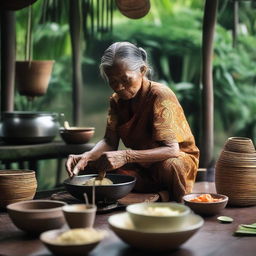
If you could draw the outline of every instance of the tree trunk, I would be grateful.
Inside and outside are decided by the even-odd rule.
[[[213,158],[214,136],[214,100],[213,89],[212,66],[213,44],[214,34],[216,19],[218,0],[206,0],[205,4],[203,24],[203,32],[202,39],[203,43],[202,48],[202,83],[203,87],[202,94],[202,127],[201,148],[201,153],[200,166],[204,168],[210,165]]]
[[[16,41],[15,32],[16,34],[15,25],[15,14],[13,11],[3,10],[1,12],[1,111],[13,111],[14,103],[14,95],[15,73],[15,39]]]

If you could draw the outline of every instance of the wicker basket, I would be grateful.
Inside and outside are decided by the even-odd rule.
[[[37,183],[35,175],[35,171],[25,170],[0,170],[0,208],[4,208],[9,204],[25,200],[32,200],[36,192],[37,187]]]
[[[229,196],[229,205],[239,206],[243,206],[256,205],[256,156],[255,149],[251,140],[246,138],[229,138],[226,142],[224,146],[224,150],[222,151],[216,164],[215,181],[216,189],[217,193],[223,194]]]

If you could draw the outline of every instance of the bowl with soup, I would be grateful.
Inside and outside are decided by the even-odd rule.
[[[135,227],[140,230],[168,230],[180,228],[184,226],[186,222],[186,220],[190,213],[190,208],[182,204],[167,202],[169,203],[159,202],[149,203],[141,203],[129,205],[126,209]]]

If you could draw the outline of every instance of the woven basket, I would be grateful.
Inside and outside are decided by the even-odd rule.
[[[25,200],[32,200],[36,192],[37,187],[37,183],[34,171],[26,170],[0,170],[0,208],[4,208],[9,204]]]
[[[229,138],[224,145],[224,149],[221,153],[216,164],[215,180],[215,184],[217,193],[223,194],[229,197],[228,205],[243,206],[256,205],[256,156],[255,149],[253,145],[251,140],[246,138]],[[237,142],[240,140],[242,142]]]

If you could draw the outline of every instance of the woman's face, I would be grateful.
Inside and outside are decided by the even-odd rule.
[[[107,76],[110,87],[117,93],[120,98],[124,100],[128,100],[135,97],[137,93],[140,89],[142,84],[143,77],[145,72],[143,70],[135,71],[131,71],[127,68],[127,64],[124,62],[119,62],[117,63],[116,63],[111,67],[105,69],[105,72]]]

